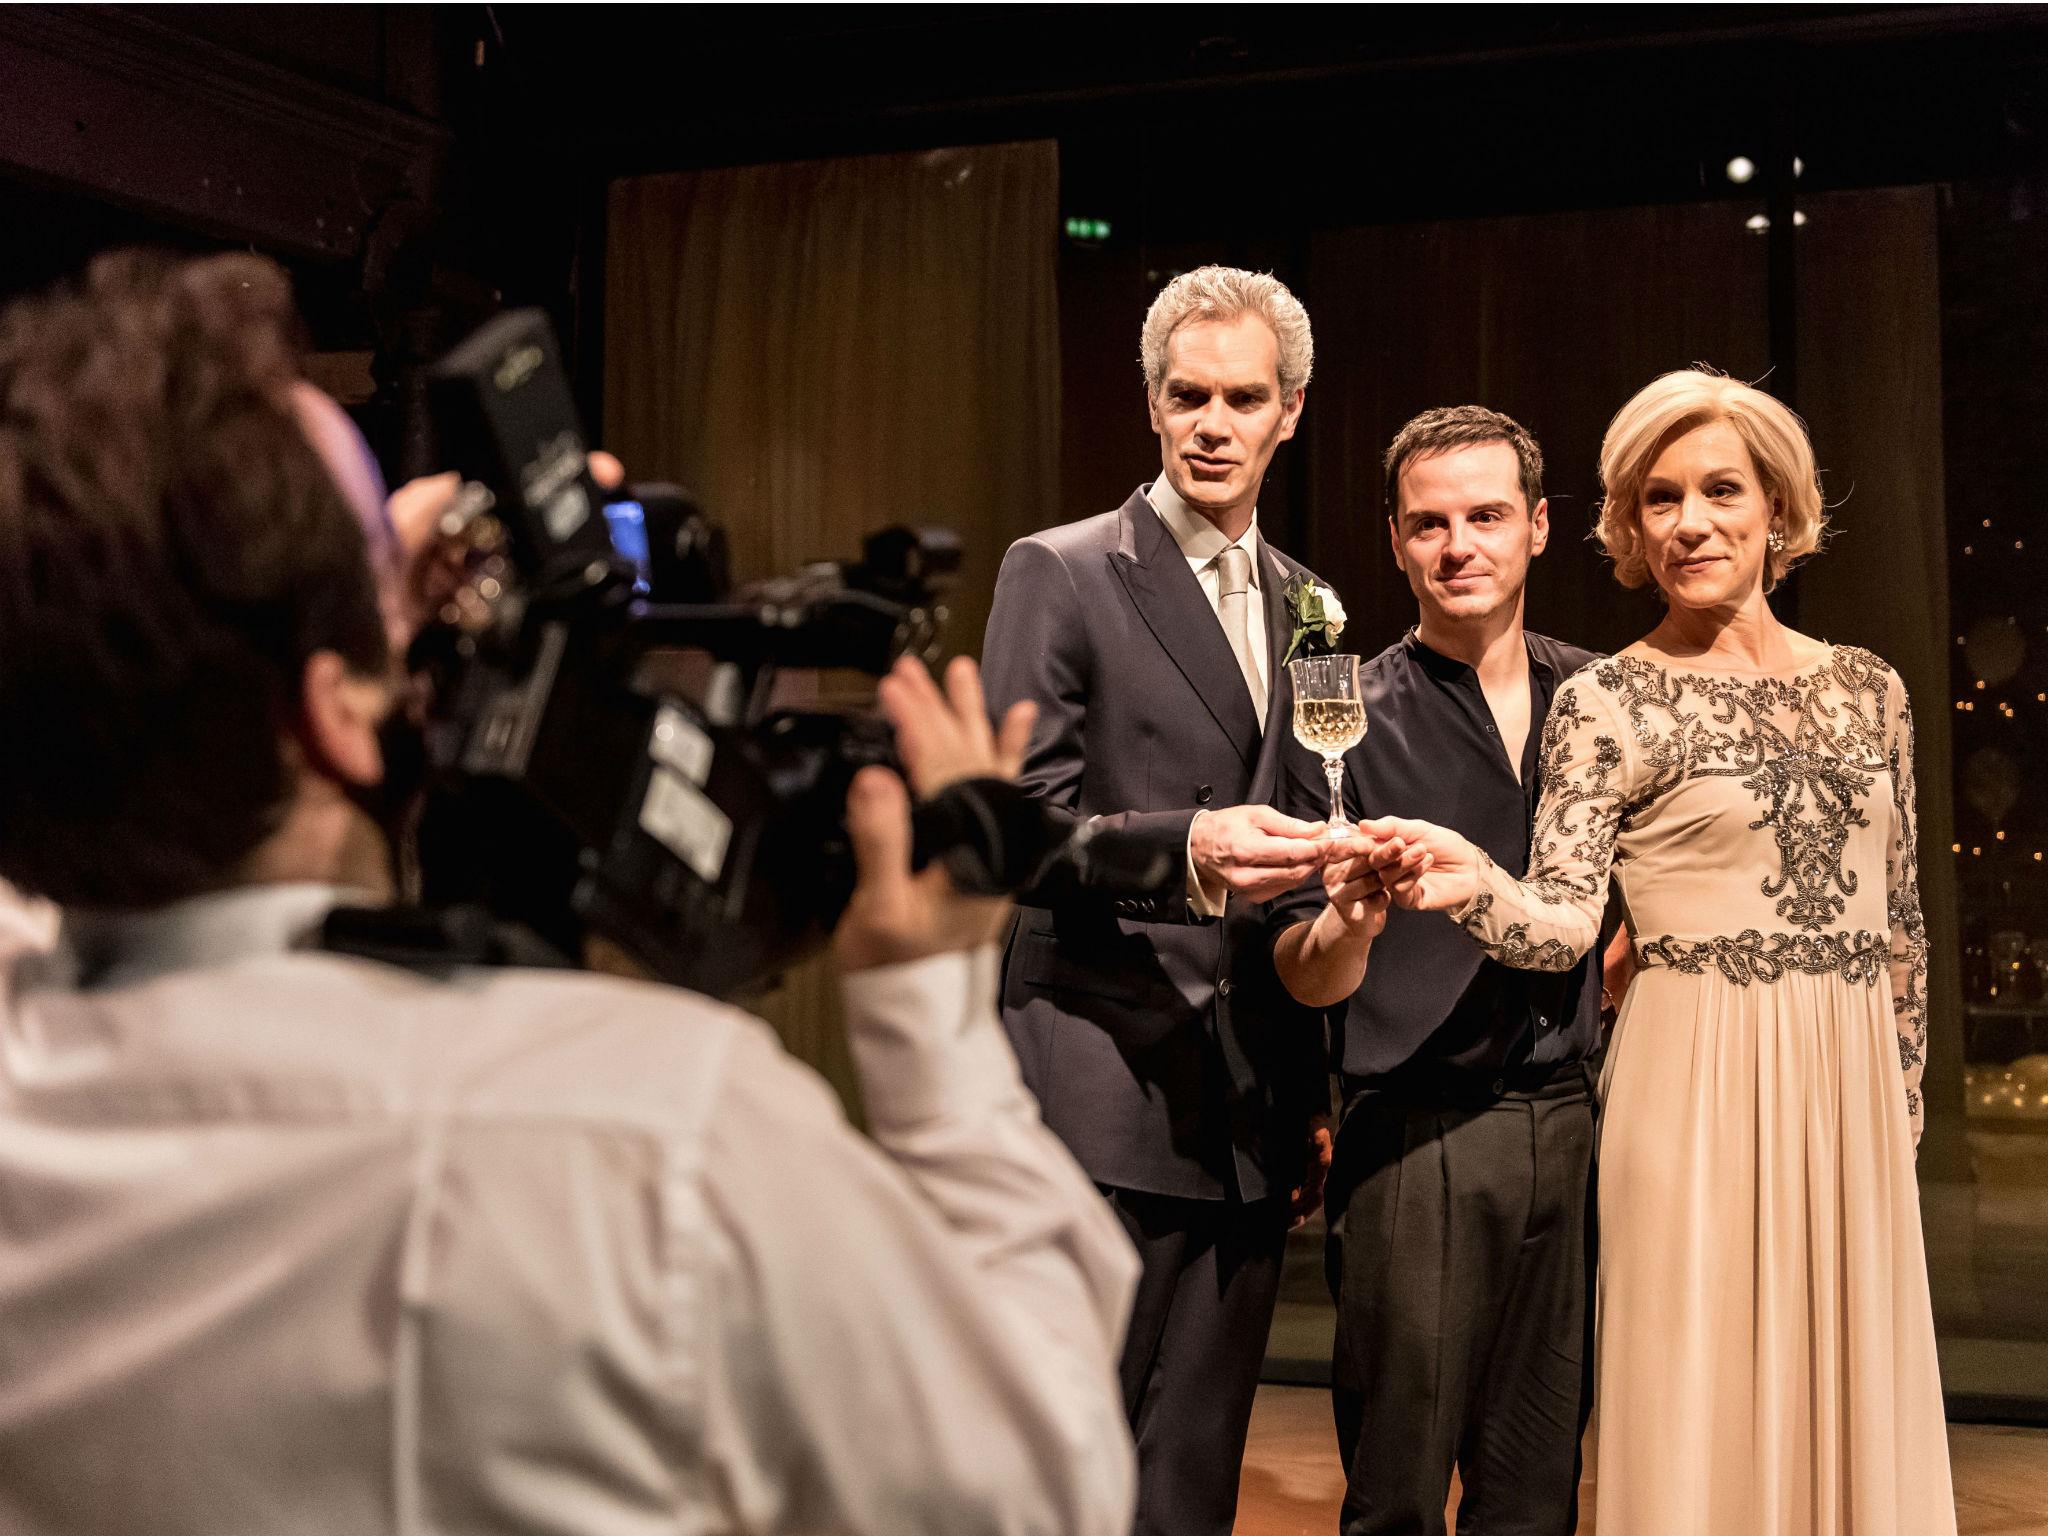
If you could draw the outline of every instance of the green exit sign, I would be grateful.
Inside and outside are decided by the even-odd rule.
[[[1111,233],[1109,221],[1098,219],[1070,217],[1065,220],[1064,228],[1067,236],[1074,240],[1101,241],[1108,239]]]

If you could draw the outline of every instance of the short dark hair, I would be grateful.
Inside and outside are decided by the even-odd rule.
[[[1398,517],[1400,477],[1408,462],[1465,447],[1501,441],[1513,449],[1518,462],[1526,510],[1532,513],[1542,498],[1543,457],[1538,443],[1526,429],[1505,414],[1475,405],[1436,408],[1420,413],[1401,428],[1386,451],[1383,461],[1385,494],[1390,517]]]
[[[364,531],[300,425],[289,399],[302,359],[286,275],[270,261],[240,253],[185,260],[120,251],[96,259],[81,280],[0,312],[0,718],[9,725],[0,755],[0,876],[67,905],[138,909],[223,887],[283,816],[296,772],[282,738],[297,718],[305,660],[329,649],[363,675],[381,674],[388,652]]]

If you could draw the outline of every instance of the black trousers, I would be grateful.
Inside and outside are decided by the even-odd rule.
[[[1105,1193],[1139,1252],[1142,1273],[1120,1367],[1124,1397],[1137,1448],[1139,1485],[1134,1536],[1231,1536],[1249,1421],[1274,1309],[1288,1224],[1287,1201],[1275,1198],[1249,1203],[1195,1200],[1108,1188]]]
[[[1326,1273],[1338,1314],[1332,1401],[1347,1479],[1342,1536],[1441,1536],[1453,1465],[1463,1482],[1456,1527],[1461,1536],[1569,1536],[1576,1528],[1581,1438],[1590,1408],[1594,1214],[1592,1204],[1594,1113],[1589,1072],[1572,1066],[1538,1088],[1477,1105],[1428,1104],[1367,1091],[1346,1107],[1333,1168]]]

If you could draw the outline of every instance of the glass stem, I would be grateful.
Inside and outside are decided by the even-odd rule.
[[[1337,757],[1325,757],[1323,765],[1330,792],[1330,807],[1329,826],[1334,827],[1346,824],[1342,799],[1342,759]]]

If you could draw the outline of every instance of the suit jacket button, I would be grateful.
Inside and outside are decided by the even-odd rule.
[[[1496,1096],[1504,1094],[1507,1086],[1504,1079],[1495,1079],[1491,1086],[1492,1091]]]
[[[1218,981],[1216,989],[1219,995],[1228,996],[1232,989],[1232,984],[1229,978],[1225,977]]]
[[[1198,805],[1208,805],[1213,797],[1212,787],[1206,783],[1197,787],[1195,793],[1195,800]]]

